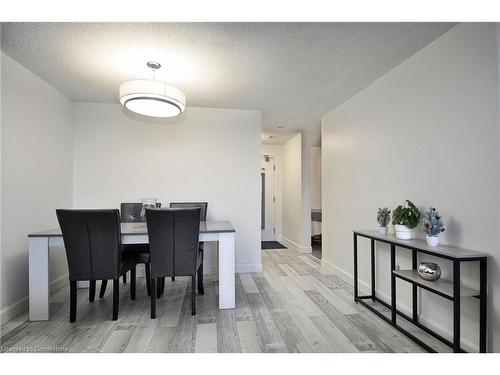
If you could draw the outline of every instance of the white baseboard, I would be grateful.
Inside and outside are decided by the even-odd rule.
[[[350,285],[353,286],[353,275],[345,270],[340,268],[334,264],[322,258],[321,263],[321,267],[326,271],[331,272]],[[419,313],[419,321],[442,336],[447,337],[452,337],[452,332],[433,320]],[[478,345],[462,336],[461,339],[461,345],[463,349],[470,352],[474,352],[478,350]],[[358,286],[360,293],[367,294],[371,293],[371,288],[369,284],[361,280],[358,280]],[[411,316],[412,312],[411,308],[404,304],[398,303],[398,309],[406,314]],[[377,296],[384,301],[390,304],[390,296],[380,290],[376,290]]]
[[[28,295],[0,311],[0,321],[2,325],[6,323],[17,316],[27,311],[29,304],[29,300]],[[50,283],[49,288],[50,293],[53,293],[61,288],[65,286],[69,283],[68,274],[66,274],[54,280]]]
[[[283,236],[280,236],[280,239],[277,241],[283,242],[284,245],[297,251],[303,254],[307,254],[312,253],[312,247],[308,246],[306,247],[302,246],[291,240]]]
[[[0,319],[1,325],[5,324],[6,323],[12,319],[26,311],[28,307],[28,297],[25,297],[5,308],[0,311]]]
[[[353,284],[353,275],[342,269],[330,262],[323,258],[321,260],[321,269],[331,273],[340,278],[347,283],[352,286]],[[367,294],[371,292],[371,286],[362,280],[358,280],[358,287],[360,292]]]
[[[260,263],[247,264],[239,263],[241,264],[236,264],[235,269],[236,273],[258,273],[262,272],[262,264]]]
[[[68,274],[64,274],[64,275],[54,280],[50,283],[50,288],[49,286],[50,293],[54,293],[56,291],[69,284],[69,276]]]

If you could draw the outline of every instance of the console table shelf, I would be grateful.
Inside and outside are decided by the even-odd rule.
[[[482,253],[456,247],[448,246],[429,247],[425,241],[419,240],[405,240],[397,239],[394,234],[382,235],[378,231],[360,230],[354,230],[353,235],[354,269],[354,301],[363,305],[382,318],[430,352],[435,352],[435,350],[398,324],[396,316],[400,316],[452,348],[454,352],[465,352],[460,346],[460,312],[461,298],[472,297],[479,299],[479,352],[486,352],[486,336],[487,330],[486,323],[487,255]],[[424,289],[453,302],[453,341],[448,340],[419,322],[418,309],[418,288]],[[376,295],[375,254],[375,242],[382,242],[390,245],[391,271],[391,293],[390,304],[383,301]],[[425,280],[418,275],[417,270],[419,253],[430,255],[452,262],[453,280],[440,279],[436,281]],[[368,238],[371,242],[371,294],[360,296],[358,292],[358,237]],[[396,278],[412,283],[412,313],[410,317],[396,308]],[[479,290],[462,285],[460,277],[460,267],[462,262],[479,262],[480,271]],[[412,252],[412,270],[396,270],[396,249],[401,249]],[[380,303],[391,310],[390,319],[364,300],[368,299]]]
[[[396,277],[406,281],[410,283],[415,284],[420,287],[450,300],[453,300],[453,282],[449,280],[443,279],[439,279],[435,281],[431,281],[421,278],[418,274],[416,270],[396,270],[392,272]],[[460,291],[460,298],[469,297],[479,297],[479,291],[462,285]]]

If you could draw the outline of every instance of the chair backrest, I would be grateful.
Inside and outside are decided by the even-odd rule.
[[[207,214],[208,202],[171,202],[170,205],[171,208],[200,208],[200,221],[206,221]]]
[[[121,262],[121,236],[119,211],[115,209],[95,210],[74,210],[58,209],[56,212],[60,227],[62,232],[69,270],[69,277],[70,281],[81,280],[97,280],[118,279]]]
[[[141,213],[142,207],[142,203],[121,203],[120,207],[121,221],[124,222],[142,222],[140,215]],[[160,208],[161,207],[161,203],[157,202],[159,203],[156,203],[156,207]]]
[[[199,245],[200,208],[185,209],[169,208],[163,209],[146,209],[146,219],[148,230],[150,252],[151,272],[151,277],[185,276],[194,275],[196,272],[196,267]]]

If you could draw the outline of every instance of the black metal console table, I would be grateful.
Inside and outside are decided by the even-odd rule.
[[[480,318],[479,323],[479,352],[486,353],[487,325],[487,255],[455,247],[447,246],[429,247],[425,241],[419,240],[399,240],[393,234],[383,235],[377,231],[361,230],[354,230],[353,235],[354,263],[354,301],[363,305],[430,352],[435,352],[434,349],[408,331],[397,324],[397,314],[429,334],[452,348],[454,352],[465,352],[460,346],[460,297],[473,297],[479,299]],[[450,341],[419,322],[417,292],[418,288],[424,289],[453,302],[453,341]],[[389,304],[382,300],[376,295],[375,274],[375,241],[383,242],[390,245],[391,273],[391,300]],[[428,254],[451,261],[453,265],[453,281],[441,279],[435,281],[427,281],[419,277],[416,270],[418,265],[418,253]],[[358,259],[357,255],[358,249],[357,244],[358,236],[367,238],[371,240],[371,295],[358,296]],[[396,277],[412,284],[412,316],[407,315],[396,308]],[[462,262],[475,262],[479,262],[480,274],[479,290],[472,289],[461,285],[460,280],[460,267]],[[412,270],[396,270],[396,247],[412,251]],[[391,313],[391,319],[365,301],[367,298],[390,309]]]

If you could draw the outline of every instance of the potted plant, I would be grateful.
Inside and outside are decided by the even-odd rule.
[[[406,200],[404,204],[399,206],[393,211],[392,220],[395,227],[396,235],[397,239],[412,239],[413,229],[418,225],[420,217],[420,213],[418,209],[410,200]]]
[[[390,212],[391,212],[388,208],[384,207],[382,208],[378,208],[377,219],[378,222],[380,226],[379,228],[379,232],[383,235],[387,235],[388,230],[387,226],[390,222]]]
[[[437,246],[439,242],[439,234],[445,230],[443,221],[437,210],[433,207],[429,207],[429,208],[425,210],[423,219],[424,231],[426,234],[426,239],[429,246]]]

